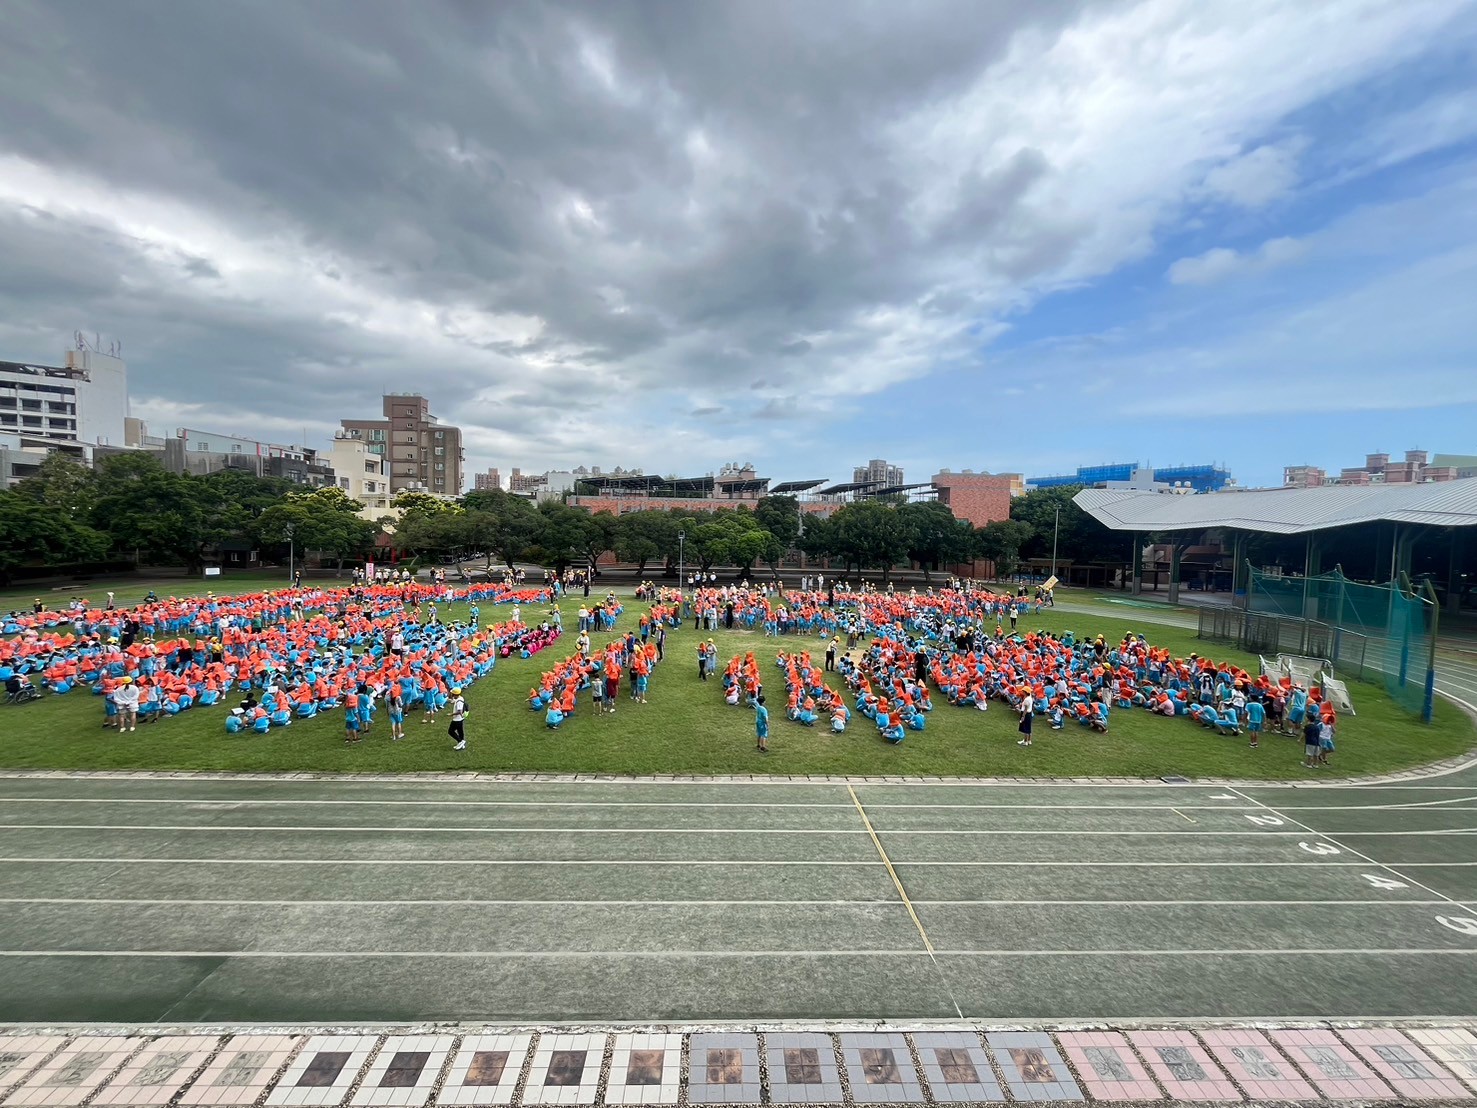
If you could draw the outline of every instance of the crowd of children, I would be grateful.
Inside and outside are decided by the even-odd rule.
[[[388,581],[332,589],[296,588],[248,594],[161,599],[152,594],[132,609],[72,607],[66,612],[11,613],[4,626],[11,637],[0,639],[0,680],[40,678],[43,687],[57,696],[87,690],[103,699],[103,727],[124,731],[196,708],[222,704],[234,688],[244,695],[225,720],[226,730],[262,732],[331,710],[344,710],[346,741],[353,741],[369,727],[378,701],[387,702],[396,738],[406,709],[423,708],[428,723],[458,691],[491,671],[499,657],[530,656],[556,640],[560,630],[546,618],[535,626],[523,623],[519,605],[550,599],[547,589],[520,590],[488,583],[454,591],[445,582]],[[511,619],[482,625],[478,602],[512,604]],[[450,620],[452,604],[466,603],[466,620]]]

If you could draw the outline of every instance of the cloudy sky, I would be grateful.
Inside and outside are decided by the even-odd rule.
[[[382,390],[420,390],[467,435],[468,469],[604,464],[696,473],[751,459],[768,477],[849,479],[851,465],[881,455],[923,479],[941,466],[1047,473],[1110,460],[1228,463],[1244,484],[1277,481],[1284,463],[1356,464],[1367,450],[1477,451],[1477,4],[1462,0],[1044,0],[552,3],[0,2],[0,359],[56,361],[77,328],[122,340],[136,409],[156,433],[183,426],[321,445],[342,416],[376,415]]]

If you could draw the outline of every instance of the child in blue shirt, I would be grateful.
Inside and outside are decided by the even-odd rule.
[[[767,741],[768,737],[769,714],[765,704],[765,697],[761,694],[755,700],[757,748],[759,752],[768,753]]]

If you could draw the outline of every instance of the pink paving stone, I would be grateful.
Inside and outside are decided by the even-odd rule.
[[[128,1062],[121,1071],[105,1084],[90,1103],[97,1105],[149,1105],[165,1103],[179,1090],[216,1047],[219,1038],[213,1036],[165,1036],[149,1044]]]
[[[1270,1032],[1271,1037],[1303,1070],[1322,1093],[1330,1098],[1343,1100],[1388,1099],[1394,1094],[1333,1032],[1322,1030],[1284,1030]]]
[[[1065,1054],[1074,1064],[1081,1082],[1093,1098],[1099,1100],[1156,1100],[1161,1098],[1161,1092],[1149,1074],[1139,1062],[1122,1034],[1117,1032],[1073,1032],[1057,1034],[1057,1038]]]
[[[251,1105],[265,1092],[277,1072],[289,1059],[300,1037],[273,1035],[238,1035],[233,1037],[197,1080],[180,1099],[182,1105]]]
[[[1467,1091],[1453,1075],[1422,1050],[1415,1042],[1393,1029],[1355,1029],[1340,1033],[1349,1044],[1371,1068],[1405,1096],[1414,1099],[1445,1099],[1466,1097]]]
[[[1477,1090],[1477,1036],[1468,1030],[1459,1028],[1428,1028],[1424,1029],[1410,1029],[1406,1033],[1420,1044],[1475,1090]]]
[[[1252,1029],[1228,1029],[1203,1032],[1201,1036],[1212,1055],[1242,1087],[1253,1100],[1310,1100],[1318,1097],[1310,1084],[1299,1076],[1293,1067],[1262,1032]]]
[[[1143,1031],[1129,1033],[1129,1040],[1139,1048],[1150,1069],[1164,1086],[1171,1098],[1178,1100],[1242,1100],[1241,1095],[1221,1071],[1192,1034],[1182,1031]]]

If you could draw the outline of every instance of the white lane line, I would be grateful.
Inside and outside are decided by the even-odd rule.
[[[1305,831],[1378,867],[1388,872],[1401,880],[1468,912],[1474,911],[1468,905],[1416,880],[1412,877],[1391,866],[1357,850],[1329,834],[1318,830],[1261,802],[1255,801],[1263,808],[1274,815],[1282,816]],[[1241,794],[1246,800],[1254,799]]]
[[[674,958],[715,959],[796,957],[811,958],[928,958],[928,951],[890,948],[875,950],[712,950],[490,951],[305,951],[231,950],[201,951],[76,950],[0,950],[0,958],[129,958],[374,959],[378,958],[525,959]],[[935,951],[940,956],[979,957],[1198,957],[1215,956],[1263,958],[1267,956],[1477,956],[1477,949],[1447,948],[1238,948],[1182,949],[952,949]]]
[[[392,833],[591,834],[661,834],[842,835],[866,835],[865,830],[853,828],[824,829],[714,828],[702,827],[690,828],[533,827],[469,826],[445,826],[435,827],[413,826],[313,825],[250,825],[216,824],[181,825],[97,824],[0,824],[0,832],[11,830],[44,830],[190,832]]]
[[[824,829],[716,828],[706,827],[684,828],[534,827],[468,826],[263,825],[209,824],[185,825],[94,824],[0,824],[0,831],[94,831],[187,832],[312,833],[503,834],[540,835],[564,834],[737,835],[867,835],[865,829]],[[1017,837],[1054,836],[1174,837],[1178,838],[1298,836],[1303,831],[1220,830],[1193,830],[1189,828],[1168,830],[1049,829],[904,829],[881,828],[878,833],[893,836],[1013,836]],[[1361,832],[1342,832],[1350,835],[1395,837],[1461,835],[1477,834],[1477,828]]]
[[[126,864],[191,865],[315,865],[337,866],[360,865],[416,866],[558,866],[562,865],[617,866],[816,866],[839,867],[853,866],[882,868],[880,860],[848,861],[821,860],[803,861],[758,859],[674,860],[650,859],[316,859],[173,858],[156,856],[119,858],[115,857],[13,857],[0,857],[0,863],[87,864],[122,865]],[[1316,865],[1321,863],[1310,862],[1299,864]],[[1168,866],[1182,863],[1161,863]],[[1236,863],[1253,865],[1262,863]]]
[[[850,803],[732,802],[559,801],[366,800],[352,799],[313,800],[295,799],[257,799],[119,798],[5,797],[0,797],[0,803],[83,804],[142,804],[184,807],[213,806],[233,807],[286,806],[458,807],[609,808],[725,808],[841,809],[851,811]]]
[[[700,802],[444,801],[313,800],[253,799],[248,800],[139,798],[124,799],[0,797],[0,803],[73,804],[143,804],[193,808],[205,807],[242,808],[262,806],[311,806],[547,808],[652,808],[853,809],[850,804],[818,803],[706,803]],[[1159,804],[1111,805],[1077,804],[940,804],[888,804],[868,805],[868,809],[901,810],[1085,810],[1097,812],[1169,811],[1172,806]],[[1181,804],[1173,807],[1195,810],[1242,811],[1245,805],[1211,805],[1201,806]]]
[[[660,859],[331,859],[222,858],[116,857],[10,857],[0,857],[0,864],[197,865],[450,866],[762,866],[882,867],[880,860],[816,860],[808,861],[757,859],[672,860]],[[1201,868],[1316,868],[1361,866],[1366,863],[1320,861],[1311,856],[1305,861],[1081,861],[1077,860],[895,861],[895,867],[1028,867],[1097,868],[1101,867],[1194,869]],[[1409,867],[1443,868],[1451,866],[1477,866],[1477,862],[1442,862],[1438,863],[1405,863]]]
[[[652,900],[489,899],[336,899],[324,900],[254,899],[48,898],[0,897],[0,904],[79,905],[261,906],[282,907],[398,906],[443,907],[476,906],[625,906],[648,907],[692,906],[879,906],[902,907],[895,899],[832,900],[741,900],[717,899]],[[1034,899],[1001,900],[983,899],[911,899],[915,905],[1012,907],[1017,906],[1061,906],[1158,907],[1209,906],[1253,907],[1266,906],[1428,906],[1448,903],[1443,900],[1336,900],[1110,900]]]

